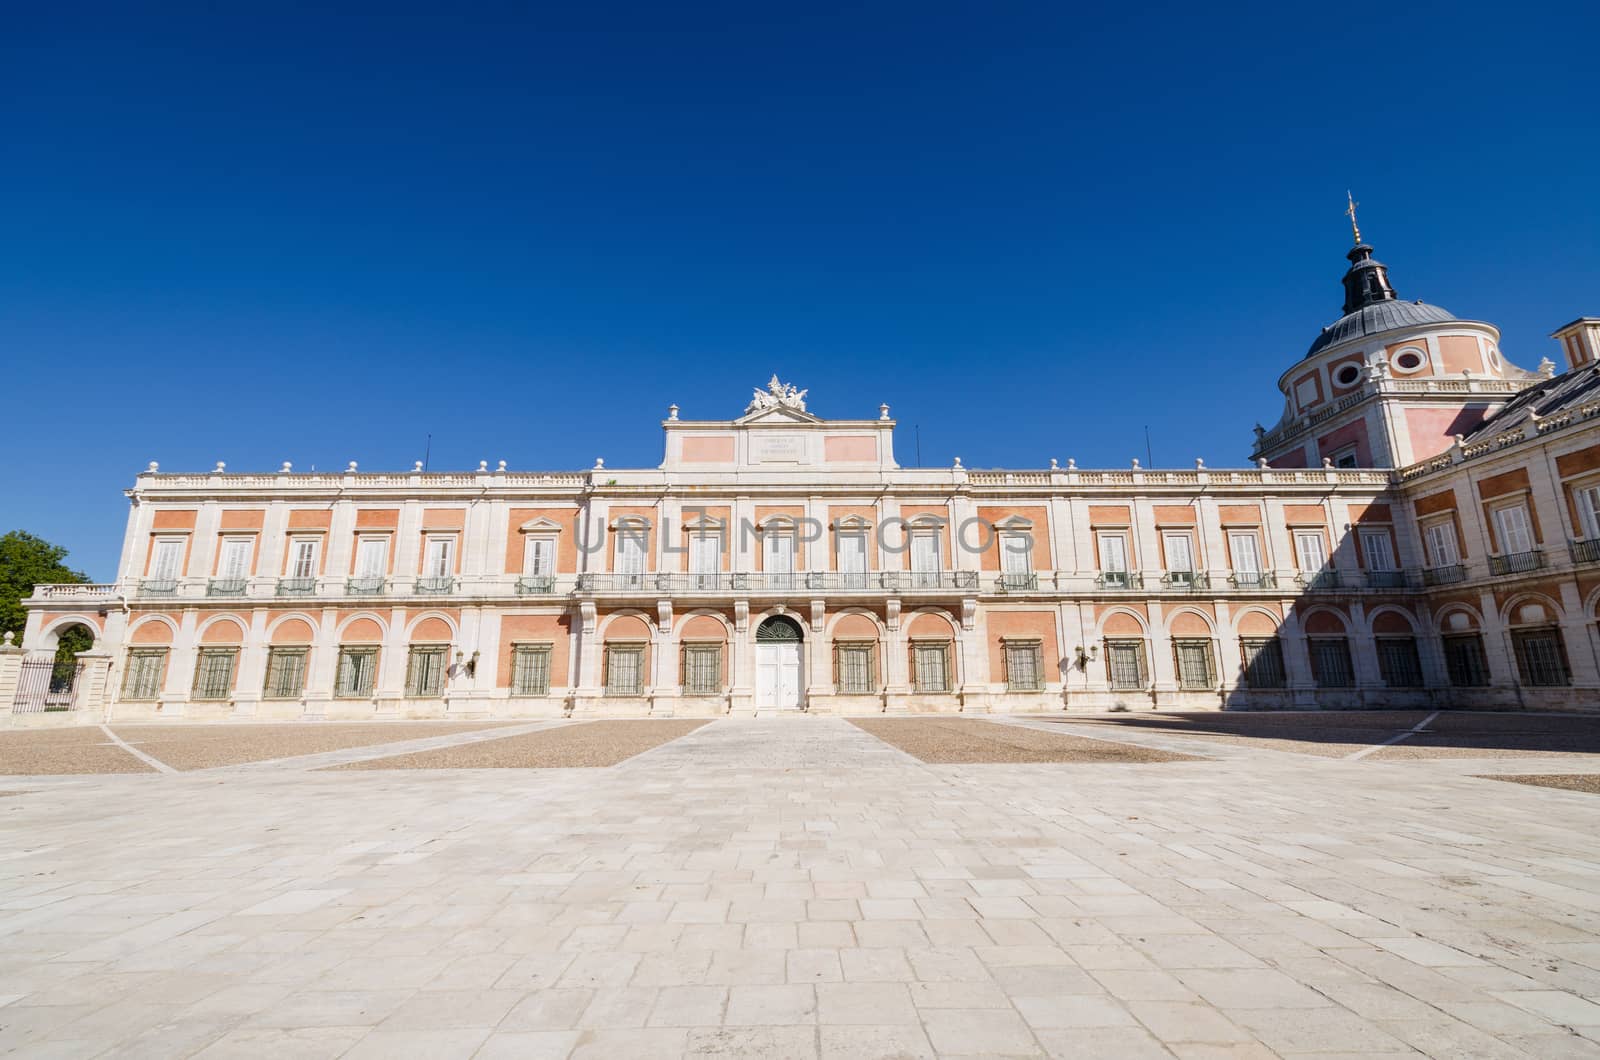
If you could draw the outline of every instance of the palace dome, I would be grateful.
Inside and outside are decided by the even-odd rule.
[[[1311,345],[1306,356],[1311,357],[1325,349],[1352,339],[1380,334],[1392,330],[1426,324],[1449,322],[1458,318],[1441,307],[1420,301],[1383,300],[1364,305],[1346,314],[1325,328]]]

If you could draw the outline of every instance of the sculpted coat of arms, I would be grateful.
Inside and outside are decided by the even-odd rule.
[[[791,384],[782,383],[774,373],[765,390],[758,388],[754,389],[752,400],[745,410],[746,414],[761,410],[780,407],[790,408],[802,412],[806,411],[805,398],[809,390],[798,389]]]

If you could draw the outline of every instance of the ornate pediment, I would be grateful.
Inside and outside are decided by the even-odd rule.
[[[519,533],[559,533],[563,528],[561,524],[542,516],[519,525]]]

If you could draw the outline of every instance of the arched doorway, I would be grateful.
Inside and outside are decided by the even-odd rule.
[[[72,710],[75,706],[83,665],[76,656],[95,647],[96,631],[87,622],[69,621],[57,624],[44,632],[37,644],[38,650],[23,660],[18,678],[18,685],[12,708],[17,713]]]
[[[796,710],[800,708],[802,696],[802,681],[803,633],[799,624],[786,615],[775,615],[762,622],[756,632],[756,690],[755,705],[757,709],[776,710]]]

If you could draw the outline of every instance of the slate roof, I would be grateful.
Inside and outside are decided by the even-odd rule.
[[[1311,357],[1325,349],[1348,340],[1376,335],[1393,330],[1417,325],[1453,321],[1456,317],[1443,308],[1419,301],[1387,300],[1364,306],[1349,313],[1327,326],[1311,345],[1306,356]]]
[[[1563,411],[1600,400],[1600,361],[1541,382],[1519,393],[1502,408],[1463,437],[1467,441],[1498,435],[1528,421],[1530,410],[1544,419]]]

